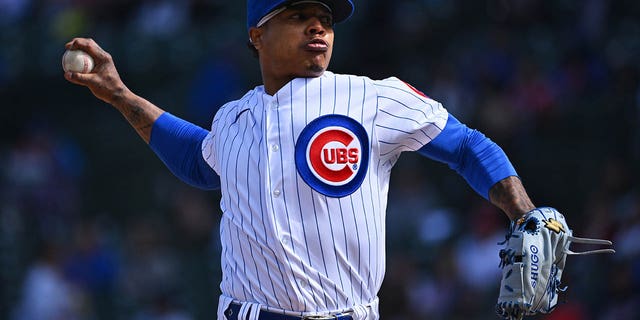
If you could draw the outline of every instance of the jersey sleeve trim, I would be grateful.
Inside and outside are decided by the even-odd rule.
[[[417,151],[439,135],[447,122],[448,112],[440,103],[430,98],[410,85],[394,77],[382,80],[374,81],[378,102],[378,110],[376,118],[375,127],[380,148],[379,153],[381,157],[392,160],[388,163],[393,164],[401,152],[408,151]]]

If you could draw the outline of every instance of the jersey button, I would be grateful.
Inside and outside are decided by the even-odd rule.
[[[271,146],[271,150],[274,152],[275,152],[279,151],[279,146],[274,144],[274,145]]]
[[[274,189],[276,190],[273,190],[273,193],[274,197],[279,197],[281,193],[282,192],[278,189]]]
[[[271,108],[275,110],[276,109],[278,108],[278,104],[275,102],[271,102]]]
[[[308,286],[307,285],[307,281],[306,281],[303,279],[298,279],[298,283],[300,288],[304,290],[306,290]]]

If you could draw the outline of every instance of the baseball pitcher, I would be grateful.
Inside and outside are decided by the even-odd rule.
[[[174,174],[193,186],[221,191],[222,292],[218,306],[218,319],[287,319],[379,319],[377,294],[385,274],[385,215],[391,170],[402,152],[413,151],[447,164],[464,178],[476,192],[503,210],[513,222],[537,209],[527,195],[514,168],[501,148],[481,133],[462,124],[439,103],[396,77],[375,80],[362,76],[339,74],[328,71],[334,43],[334,25],[348,19],[355,9],[352,0],[287,1],[283,0],[247,0],[247,23],[249,42],[258,59],[263,82],[238,99],[225,104],[217,112],[209,130],[202,129],[161,109],[128,89],[120,79],[112,57],[92,40],[75,38],[65,48],[86,51],[96,62],[91,73],[66,72],[65,76],[70,82],[88,87],[96,97],[112,105],[123,115]],[[523,252],[504,252],[503,264],[511,266]],[[505,306],[499,310],[506,316],[523,314]],[[539,250],[552,250],[550,243],[539,242]],[[526,306],[527,301],[516,300],[508,306]]]

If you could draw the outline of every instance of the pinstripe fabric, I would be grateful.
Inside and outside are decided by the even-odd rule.
[[[239,100],[224,105],[215,116],[210,133],[203,143],[203,157],[220,176],[222,193],[221,206],[223,214],[220,228],[223,276],[221,287],[223,295],[241,301],[257,302],[267,309],[293,311],[302,314],[331,310],[342,310],[374,301],[383,279],[385,268],[385,212],[390,171],[401,152],[418,149],[435,137],[445,125],[448,114],[440,104],[420,94],[396,78],[374,81],[367,78],[326,72],[320,78],[294,79],[271,97],[260,85]],[[294,156],[296,141],[307,124],[321,116],[333,114],[348,116],[361,124],[368,136],[370,156],[366,175],[361,185],[351,194],[338,198],[323,195],[307,184],[297,172]]]

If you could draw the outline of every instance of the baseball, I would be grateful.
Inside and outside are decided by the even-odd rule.
[[[63,54],[62,61],[62,65],[65,72],[70,72],[87,73],[91,72],[94,66],[94,61],[92,57],[84,51],[78,50],[68,50]]]

